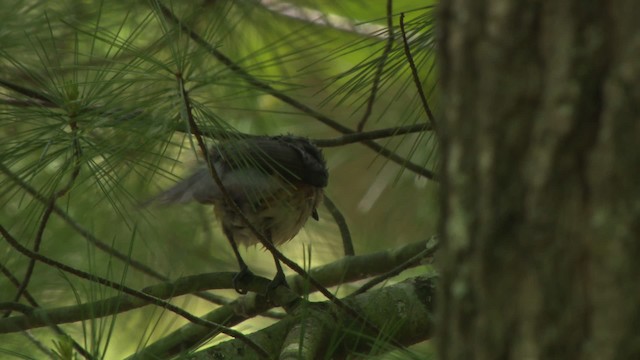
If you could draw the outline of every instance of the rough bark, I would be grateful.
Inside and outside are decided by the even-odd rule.
[[[440,3],[440,60],[446,112],[441,127],[444,158],[442,208],[443,263],[438,342],[441,359],[624,359],[640,357],[640,267],[636,264],[640,251],[640,90],[640,2],[630,0],[568,1],[447,0]]]

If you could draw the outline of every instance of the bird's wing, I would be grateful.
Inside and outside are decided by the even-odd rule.
[[[328,174],[321,151],[305,139],[291,136],[279,136],[277,137],[259,137],[221,142],[210,150],[210,160],[228,193],[237,201],[257,201],[270,195],[286,186],[286,182],[293,184],[300,182],[318,187],[327,186]],[[207,167],[202,166],[187,178],[145,202],[143,206],[153,203],[161,204],[184,203],[193,200],[202,203],[212,203],[224,197]]]
[[[324,159],[320,151],[306,139],[289,136],[280,136],[276,137],[257,137],[223,142],[211,150],[211,159],[215,164],[220,158],[229,169],[257,169],[266,174],[278,174],[286,180],[292,182],[300,182],[319,187],[327,186],[328,175]]]
[[[220,190],[210,173],[208,168],[202,167],[187,178],[179,182],[172,187],[164,191],[143,203],[143,207],[152,204],[163,205],[185,203],[191,201],[195,201],[205,204],[212,204],[216,201],[224,198],[224,194]],[[227,192],[234,200],[242,202],[246,201],[258,201],[263,198],[267,197],[283,187],[282,183],[278,181],[276,177],[265,174],[255,169],[236,169],[223,173],[219,172],[224,187]]]
[[[215,199],[219,197],[219,189],[215,183],[206,167],[201,167],[187,178],[177,183],[173,186],[149,199],[140,205],[144,207],[153,204],[163,205],[180,203],[184,203],[195,200],[202,203],[212,203]]]

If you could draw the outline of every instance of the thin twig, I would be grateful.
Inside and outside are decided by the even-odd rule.
[[[405,14],[401,12],[400,19],[400,27],[402,35],[405,54],[410,67],[412,76],[422,104],[425,112],[433,127],[436,128],[437,124],[434,116],[428,104],[426,97],[424,93],[419,75],[412,56],[410,48],[406,34],[404,24],[404,18]]]
[[[22,332],[22,334],[34,345],[43,353],[48,356],[51,360],[60,360],[60,357],[55,354],[51,348],[47,347],[44,343],[34,336],[31,332],[27,331]]]
[[[439,245],[437,237],[432,237],[427,243],[427,248],[408,260],[389,271],[372,279],[363,285],[358,289],[349,295],[349,297],[356,296],[365,292],[380,283],[390,278],[399,274],[403,271],[412,267],[415,267],[424,257],[432,256],[437,250]]]
[[[58,106],[49,102],[45,102],[37,99],[31,100],[6,99],[0,99],[0,104],[7,105],[15,107],[35,107],[33,106],[41,107],[58,108]]]
[[[36,236],[33,247],[34,252],[39,252],[43,234],[44,230],[52,212],[53,206],[56,203],[53,197],[49,205],[45,210],[38,228]],[[25,272],[23,279],[17,289],[17,291],[14,297],[14,301],[18,302],[26,290],[31,278],[33,271],[35,267],[35,259],[30,259]],[[10,316],[12,311],[10,309],[4,312],[3,318],[6,318]]]
[[[431,124],[423,123],[421,124],[416,124],[405,126],[388,128],[345,135],[336,138],[328,139],[310,139],[313,143],[320,147],[335,147],[368,140],[380,139],[405,134],[422,132],[432,130]]]
[[[53,208],[53,212],[61,218],[70,226],[83,237],[99,249],[130,265],[131,267],[151,276],[165,281],[167,278],[158,272],[120,252],[110,246],[106,243],[98,239],[89,231],[73,220],[66,212],[56,205]],[[0,171],[6,175],[34,198],[45,205],[48,204],[48,199],[42,195],[4,165],[0,162]]]
[[[378,60],[378,64],[372,85],[371,91],[363,117],[357,125],[357,131],[359,132],[363,131],[364,127],[370,116],[374,105],[383,71],[389,54],[393,47],[394,40],[393,17],[393,0],[387,0],[386,12],[387,20],[387,29],[388,34],[386,43],[382,55]]]
[[[22,94],[30,98],[38,100],[46,104],[57,106],[54,102],[44,95],[38,92],[10,82],[5,80],[0,79],[0,85]]]
[[[47,326],[51,327],[55,332],[70,339],[75,350],[85,358],[89,360],[93,360],[94,358],[90,353],[74,340],[63,330],[56,324],[47,322]],[[20,281],[12,274],[10,270],[0,263],[0,270],[11,283],[17,288],[21,285]],[[34,308],[38,308],[40,307],[37,301],[33,297],[27,289],[23,293],[23,298]]]
[[[355,255],[353,244],[349,228],[345,218],[333,201],[325,194],[323,203],[327,209],[333,217],[339,229],[342,239],[345,256],[351,256]]]
[[[21,283],[13,274],[10,270],[1,263],[0,264],[0,271],[16,288],[20,287]],[[24,299],[26,299],[33,307],[36,302],[36,301],[27,289],[24,292]]]
[[[240,332],[210,321],[202,319],[190,313],[185,310],[159,298],[128,287],[124,285],[93,274],[87,273],[34,252],[23,246],[0,224],[0,233],[11,246],[19,252],[31,259],[34,259],[56,269],[69,273],[86,280],[91,281],[141,299],[155,305],[166,309],[188,320],[192,323],[218,330],[225,334],[244,342],[264,358],[268,358],[268,353],[253,341]]]

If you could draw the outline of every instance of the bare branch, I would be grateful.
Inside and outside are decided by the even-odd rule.
[[[325,194],[324,199],[324,204],[327,209],[333,217],[340,231],[341,236],[343,243],[344,252],[345,256],[351,256],[355,255],[355,252],[351,236],[347,222],[343,215],[333,201]]]
[[[365,132],[355,133],[331,139],[313,139],[314,144],[321,147],[335,147],[358,142],[365,140],[371,140],[389,137],[406,134],[433,130],[430,124],[424,123],[423,124],[419,124],[375,130]]]
[[[0,85],[26,96],[37,101],[41,102],[46,105],[52,105],[57,106],[56,104],[44,95],[38,92],[13,83],[6,80],[0,79]]]
[[[370,254],[342,258],[334,262],[310,270],[310,275],[327,287],[333,286],[359,280],[380,274],[391,270],[400,264],[410,259],[426,247],[426,240]],[[216,335],[217,333],[192,324],[187,324],[147,347],[135,355],[141,358],[166,358],[177,355],[180,349],[190,348]],[[252,293],[239,298],[227,306],[223,306],[210,312],[202,317],[211,321],[222,323],[228,326],[233,326],[274,306],[264,299],[262,295]],[[317,291],[305,279],[298,275],[294,275],[287,278],[292,290],[298,294]]]
[[[410,47],[408,42],[404,25],[404,13],[401,13],[400,18],[400,25],[403,41],[405,54],[410,66],[411,72],[413,79],[425,112],[433,127],[436,127],[437,125],[435,118],[428,104],[421,82],[420,78],[411,53]]]
[[[387,0],[386,12],[387,20],[387,40],[382,55],[378,60],[378,65],[373,80],[371,91],[364,114],[357,126],[358,133],[362,131],[372,112],[373,107],[379,87],[380,81],[388,56],[392,49],[394,41],[393,16],[393,0]]]
[[[365,292],[372,288],[376,285],[397,275],[409,268],[417,266],[424,259],[428,257],[432,257],[439,247],[438,237],[434,235],[427,243],[426,248],[410,259],[400,264],[393,269],[371,280],[366,283],[349,296],[356,296]]]
[[[249,335],[255,341],[282,354],[292,354],[281,347],[285,345],[294,346],[286,342],[286,338],[295,335],[290,332],[298,329],[301,320],[313,328],[304,331],[324,338],[314,340],[308,349],[296,349],[307,355],[307,359],[324,358],[328,356],[332,358],[341,358],[347,354],[339,352],[357,349],[361,352],[369,352],[373,350],[373,354],[393,350],[393,346],[379,346],[391,339],[381,338],[376,334],[364,332],[360,325],[341,318],[338,309],[333,309],[331,303],[302,303],[290,316],[269,327]],[[436,293],[435,277],[416,277],[391,286],[362,294],[346,300],[349,305],[366,316],[378,328],[393,327],[395,337],[405,346],[429,339],[433,332],[434,305]],[[243,359],[254,359],[254,355],[235,339],[198,352],[187,358],[191,360],[221,358],[233,358],[233,354],[243,353]],[[318,346],[323,340],[328,341],[328,333],[334,339],[340,339],[333,343],[335,349],[343,349],[333,353],[327,353],[327,347]],[[390,317],[388,311],[379,311],[379,309],[394,309],[394,316]],[[404,305],[398,308],[398,304]]]

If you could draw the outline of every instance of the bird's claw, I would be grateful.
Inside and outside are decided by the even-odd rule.
[[[236,292],[242,295],[247,294],[248,290],[242,286],[245,285],[250,281],[253,276],[253,273],[246,266],[241,268],[239,272],[233,277],[232,284]]]
[[[276,273],[276,274],[272,281],[268,284],[267,289],[267,293],[269,293],[274,290],[280,286],[282,286],[289,287],[286,281],[286,278],[283,272],[280,271]]]

